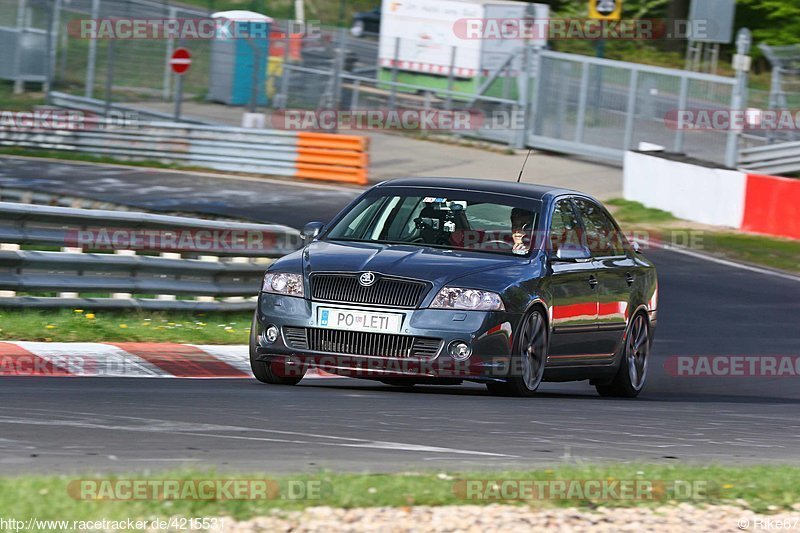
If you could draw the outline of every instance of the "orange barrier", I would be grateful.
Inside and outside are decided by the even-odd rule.
[[[312,148],[326,148],[361,151],[367,151],[369,144],[369,139],[362,136],[312,132],[301,131],[297,133],[298,139],[298,146]]]
[[[360,136],[309,132],[297,132],[297,156],[295,177],[335,181],[364,185],[368,184],[368,168],[369,164],[368,149],[369,144],[368,138]]]
[[[800,239],[800,180],[780,177],[749,174],[747,180],[744,214],[741,228],[746,231]]]

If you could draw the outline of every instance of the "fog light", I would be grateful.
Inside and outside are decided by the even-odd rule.
[[[449,346],[449,355],[456,360],[461,361],[465,360],[470,357],[471,353],[471,349],[469,345],[465,342],[461,341],[453,341]]]
[[[266,328],[264,333],[264,337],[268,343],[272,344],[277,340],[279,333],[278,329],[275,325],[271,325]]]

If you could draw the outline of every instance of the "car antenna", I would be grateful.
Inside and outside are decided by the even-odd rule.
[[[517,181],[517,183],[520,183],[526,165],[529,157],[532,151],[532,147],[531,149],[529,149],[519,174]]]

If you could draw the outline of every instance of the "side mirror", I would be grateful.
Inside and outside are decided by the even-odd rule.
[[[324,226],[323,222],[308,222],[303,228],[301,235],[304,240],[308,241],[312,240],[318,236],[321,232]]]
[[[558,249],[555,255],[555,260],[562,262],[583,262],[591,259],[591,252],[587,246],[565,245]]]

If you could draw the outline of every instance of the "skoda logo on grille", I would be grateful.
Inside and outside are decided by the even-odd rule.
[[[360,275],[359,279],[359,283],[363,286],[368,287],[374,284],[377,278],[374,273],[370,272],[365,272]]]

